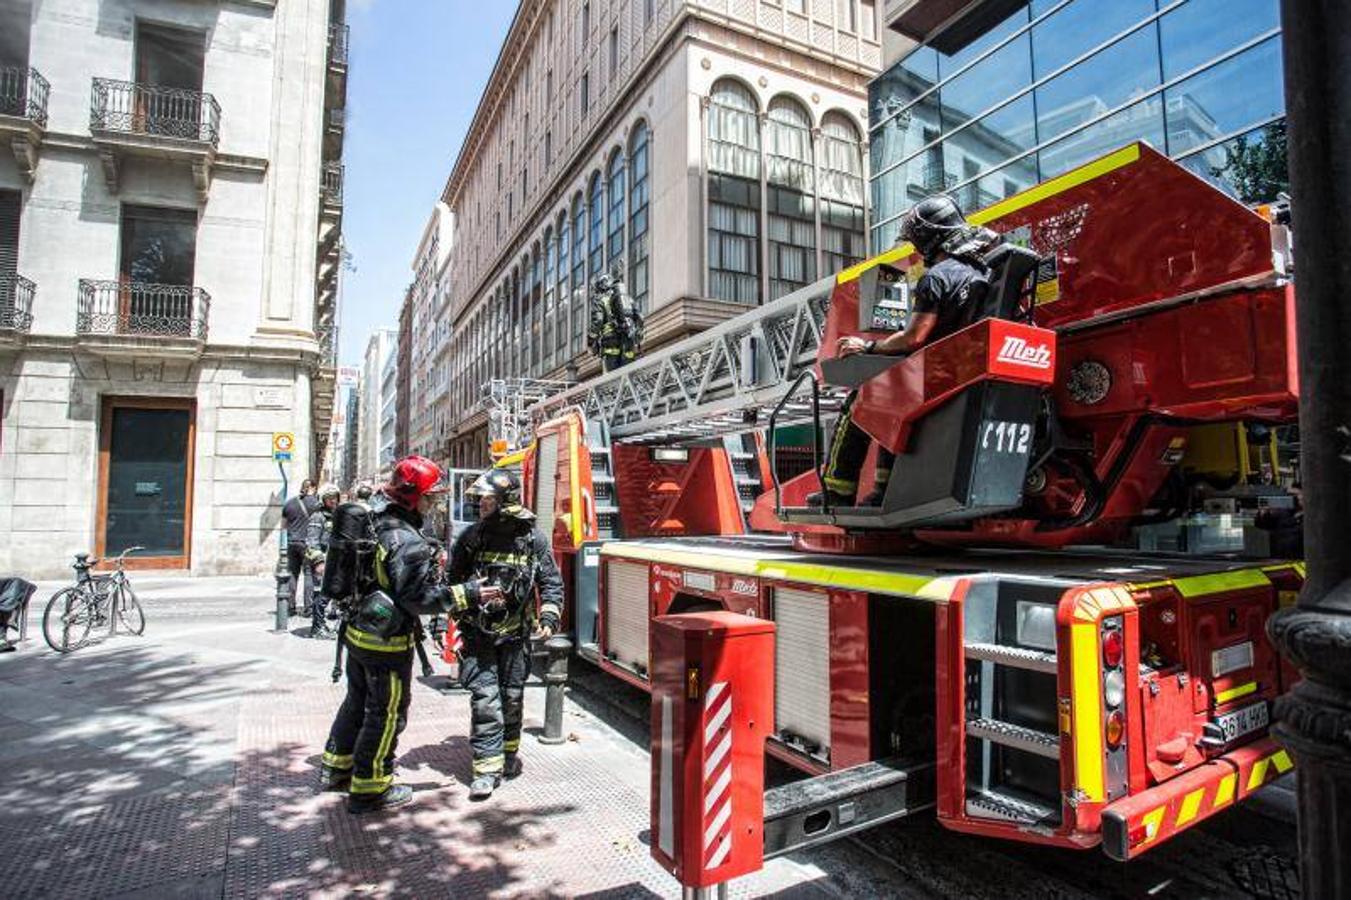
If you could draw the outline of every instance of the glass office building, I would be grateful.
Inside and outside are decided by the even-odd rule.
[[[952,38],[960,22],[915,48],[876,79],[869,90],[873,250],[894,244],[900,216],[917,200],[939,189],[952,193],[969,213],[1133,141],[1142,139],[1246,203],[1268,200],[1285,187],[1285,137],[1279,0],[1033,0],[1020,4],[988,4],[984,12],[1015,10],[1000,20],[961,29],[979,36]]]

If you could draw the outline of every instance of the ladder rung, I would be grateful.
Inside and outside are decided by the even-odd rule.
[[[1059,740],[1058,736],[995,719],[976,718],[967,720],[966,731],[968,736],[989,741],[1053,759],[1059,759]]]
[[[1057,660],[1055,654],[1026,648],[986,643],[969,643],[965,645],[966,658],[987,661],[1006,666],[1053,674],[1057,673]]]

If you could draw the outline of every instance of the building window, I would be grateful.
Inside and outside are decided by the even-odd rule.
[[[543,306],[541,326],[541,366],[545,371],[552,367],[555,348],[553,334],[557,315],[556,294],[556,250],[553,229],[547,226],[543,239],[544,266],[543,271]]]
[[[616,78],[618,74],[619,62],[619,48],[618,29],[617,26],[611,29],[609,36],[609,43],[608,47],[609,57],[609,70],[612,78]]]
[[[585,291],[586,237],[586,207],[580,192],[574,196],[572,208],[572,297],[573,301],[572,318],[572,355],[577,356],[582,350],[583,324],[587,310]]]
[[[852,33],[857,32],[857,12],[854,0],[836,0],[836,24],[839,29]]]
[[[552,144],[552,134],[550,129],[545,135],[544,145],[545,165],[548,166],[552,164],[553,157]]]
[[[823,118],[821,132],[820,175],[819,194],[823,264],[825,272],[837,272],[862,260],[865,256],[862,150],[858,131],[850,119],[838,111],[831,111]]]
[[[861,20],[862,27],[860,35],[868,40],[877,40],[876,21],[876,0],[860,0]]]
[[[132,205],[126,204],[121,209],[120,258],[119,273],[123,281],[139,284],[152,284],[176,286],[190,286],[194,284],[197,211]],[[152,295],[133,293],[132,304],[136,304],[138,298]]]
[[[545,95],[546,103],[551,104],[553,100],[553,73],[551,69],[546,71],[546,86]]]
[[[557,363],[561,364],[567,356],[567,343],[569,332],[569,314],[571,307],[571,293],[568,281],[569,237],[570,223],[565,210],[557,219],[556,253],[557,261],[557,288],[558,318],[555,339],[555,351]]]
[[[630,140],[629,170],[632,183],[630,192],[629,259],[628,288],[637,308],[642,312],[647,312],[650,285],[649,268],[649,200],[650,192],[649,169],[650,164],[649,131],[646,122],[640,121],[635,127]]]
[[[591,26],[590,14],[591,10],[589,0],[585,0],[582,5],[580,25],[581,29],[581,45],[584,49],[589,41],[589,37]]]
[[[708,258],[710,295],[717,299],[750,305],[760,303],[759,231],[760,209],[760,142],[757,104],[749,90],[738,82],[724,80],[715,84],[711,93],[708,117],[710,165]]]
[[[625,156],[622,149],[615,149],[608,166],[608,184],[607,261],[612,268],[617,266],[622,274],[623,268],[622,259],[624,250],[625,198]]]
[[[593,280],[604,271],[604,244],[603,240],[604,206],[604,193],[601,172],[594,172],[591,179],[588,205],[589,215],[588,247],[589,255],[589,264],[588,268],[589,280]]]
[[[542,289],[540,247],[536,243],[531,250],[529,283],[530,291],[529,322],[530,336],[529,370],[532,376],[538,377],[543,360],[542,329]]]
[[[644,0],[644,25],[650,25],[654,16],[654,0]]]
[[[579,102],[580,112],[582,116],[586,115],[589,109],[589,73],[583,73],[579,88]]]
[[[769,262],[769,301],[773,300],[816,280],[815,220],[812,136],[808,114],[801,104],[786,97],[776,97],[770,104],[766,124],[768,258]]]

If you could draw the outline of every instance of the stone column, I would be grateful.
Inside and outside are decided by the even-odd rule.
[[[1312,900],[1351,897],[1351,539],[1351,332],[1351,310],[1344,296],[1351,279],[1351,257],[1345,246],[1351,227],[1351,169],[1344,149],[1351,144],[1351,22],[1340,0],[1283,0],[1284,56],[1293,221],[1298,236],[1297,315],[1300,391],[1301,467],[1304,489],[1307,580],[1297,604],[1272,618],[1268,631],[1283,653],[1298,667],[1305,679],[1276,703],[1274,736],[1292,751],[1297,761],[1300,858],[1303,896]]]

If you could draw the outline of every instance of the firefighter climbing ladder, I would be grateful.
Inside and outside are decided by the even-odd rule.
[[[586,420],[603,424],[607,430],[606,448],[611,440],[647,444],[680,444],[725,437],[763,427],[770,411],[791,389],[798,376],[815,364],[835,277],[829,277],[642,358],[616,371],[540,398],[528,411],[536,425],[573,408],[580,408]],[[810,402],[804,400],[786,404],[778,419],[783,425],[812,420]],[[844,397],[841,392],[822,390],[822,411],[837,409]]]

